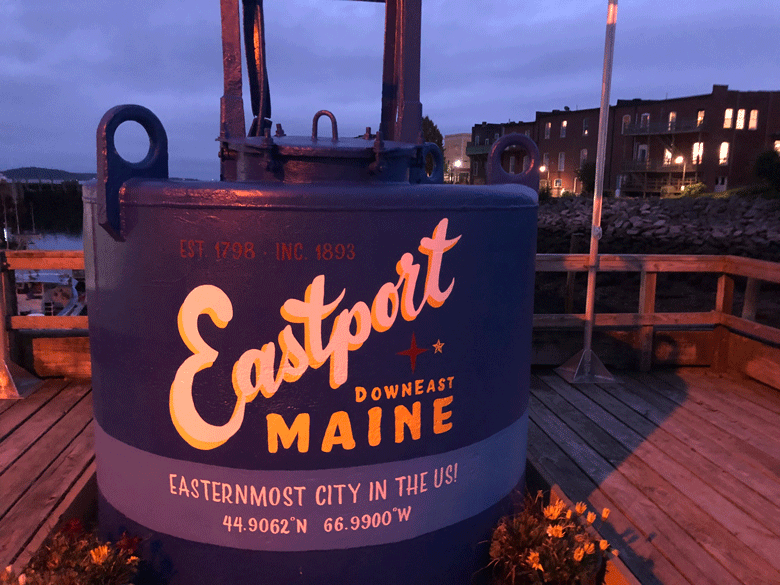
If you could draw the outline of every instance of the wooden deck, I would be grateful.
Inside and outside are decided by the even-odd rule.
[[[60,519],[72,514],[82,515],[84,500],[94,496],[94,447],[91,421],[93,417],[91,389],[90,383],[67,382],[61,379],[49,379],[36,391],[22,400],[0,400],[0,567],[11,565],[17,570],[23,568]]]
[[[619,549],[622,561],[642,585],[778,585],[780,576],[780,391],[732,374],[717,375],[701,367],[643,373],[617,373],[617,385],[570,385],[550,370],[534,370],[531,388],[529,446],[529,461],[550,485],[556,485],[573,501],[586,501],[598,510],[608,506],[613,512],[599,532]]]

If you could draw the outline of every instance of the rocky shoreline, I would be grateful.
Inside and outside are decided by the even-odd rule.
[[[600,253],[734,255],[780,262],[780,200],[774,199],[732,197],[726,198],[701,197],[673,199],[647,198],[607,198],[603,200],[602,226],[603,234],[599,247]],[[589,248],[589,237],[592,218],[592,197],[567,197],[552,199],[539,205],[537,252],[542,253],[568,253],[572,248],[575,253],[586,253]]]

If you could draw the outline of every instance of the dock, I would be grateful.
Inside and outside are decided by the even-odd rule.
[[[617,379],[615,383],[570,385],[551,368],[570,356],[583,325],[584,314],[534,315],[534,349],[529,412],[528,471],[560,497],[612,512],[598,530],[620,553],[608,570],[606,585],[775,585],[780,582],[780,385],[780,328],[762,322],[760,296],[780,284],[780,265],[731,257],[601,256],[601,271],[640,273],[639,305],[635,313],[597,314],[594,349]],[[84,268],[78,253],[7,253],[3,275],[6,302],[3,315],[11,359],[46,379],[42,387],[20,400],[0,400],[0,565],[21,569],[62,519],[83,516],[94,504],[96,495],[87,317],[16,316],[9,300],[9,273],[18,268]],[[712,310],[693,313],[656,313],[656,275],[675,272],[700,272],[718,275]],[[537,272],[584,272],[586,265],[583,255],[538,255]]]

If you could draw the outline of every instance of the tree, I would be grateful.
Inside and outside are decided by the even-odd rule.
[[[754,174],[758,179],[767,183],[773,187],[776,191],[780,191],[780,153],[774,150],[768,150],[758,155],[754,167]]]
[[[576,173],[577,179],[582,183],[582,192],[591,194],[594,192],[595,188],[596,163],[591,161],[583,161]]]
[[[422,126],[423,138],[425,142],[435,143],[443,154],[444,148],[442,135],[435,123],[426,115],[422,120]],[[426,158],[425,164],[426,166],[426,172],[429,176],[433,172],[434,162],[433,156],[429,154]]]
[[[431,142],[436,144],[443,153],[444,149],[443,142],[443,137],[436,124],[426,115],[422,120],[422,127],[423,137],[425,142]]]

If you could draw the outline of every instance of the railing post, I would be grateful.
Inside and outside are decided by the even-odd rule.
[[[725,372],[728,368],[728,358],[729,338],[730,334],[728,328],[722,323],[716,326],[714,332],[714,350],[712,368],[718,372]],[[721,274],[718,281],[715,311],[722,320],[722,316],[732,314],[733,308],[734,278],[729,274]]]
[[[641,316],[655,313],[657,273],[643,270],[641,273],[641,279],[639,303],[639,312]],[[642,325],[639,332],[640,338],[640,370],[644,372],[650,371],[652,365],[654,332],[654,327],[651,325]]]
[[[756,317],[758,296],[761,288],[761,282],[759,279],[751,277],[747,279],[742,312],[742,318],[754,321]]]
[[[0,255],[0,344],[2,345],[0,357],[0,399],[21,399],[9,369],[9,365],[11,361],[10,356],[9,317],[9,291],[10,283],[9,272],[4,250]]]

